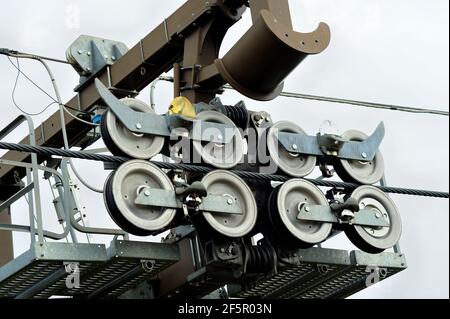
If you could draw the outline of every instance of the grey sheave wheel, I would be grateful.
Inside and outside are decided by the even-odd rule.
[[[270,156],[273,161],[282,172],[294,177],[304,177],[312,173],[315,168],[318,159],[314,156],[311,156],[299,154],[293,154],[287,151],[279,142],[277,136],[279,132],[289,133],[306,134],[303,130],[295,124],[290,122],[278,122],[273,125],[268,132],[267,141],[267,145]]]
[[[101,130],[102,136],[106,146],[114,155],[121,156],[129,156],[138,159],[150,159],[159,154],[164,146],[165,140],[163,137],[132,133],[119,121],[112,111],[107,111],[104,116],[102,121]],[[120,100],[126,105],[137,112],[156,114],[150,106],[143,102],[136,99],[127,98]]]
[[[379,253],[387,249],[391,248],[399,242],[402,232],[402,224],[400,215],[393,201],[382,191],[372,186],[362,186],[354,191],[351,196],[359,201],[360,208],[371,209],[378,218],[383,218],[389,223],[389,227],[368,227],[355,225],[347,227],[346,232],[347,237],[351,240],[353,244],[363,251],[374,254]]]
[[[167,227],[173,220],[176,214],[175,209],[157,207],[141,206],[134,203],[140,192],[146,187],[167,190],[175,190],[172,182],[164,172],[149,162],[138,160],[126,162],[117,171],[110,176],[105,186],[104,198],[107,209],[113,219],[121,228],[130,233],[139,236],[146,236],[157,233]]]
[[[383,157],[380,151],[378,151],[375,157],[372,161],[363,161],[353,160],[339,159],[334,166],[337,173],[345,182],[359,183],[368,185],[375,184],[383,178],[384,174],[384,162]],[[344,133],[342,137],[347,140],[361,142],[369,138],[365,133],[353,130]]]
[[[231,169],[241,162],[244,155],[244,145],[243,138],[239,130],[233,122],[226,116],[221,113],[214,111],[205,111],[198,114],[197,119],[202,121],[223,124],[225,124],[233,128],[233,138],[231,142],[227,144],[217,144],[210,142],[193,141],[193,146],[195,154],[194,158],[200,156],[204,162],[220,169]]]
[[[234,174],[227,171],[218,170],[210,173],[203,178],[202,182],[205,186],[209,195],[218,195],[223,196],[237,204],[244,214],[240,215],[236,215],[204,212],[203,215],[207,222],[214,230],[227,237],[236,238],[242,237],[250,233],[255,226],[257,219],[257,206],[255,198],[250,188],[244,181]]]
[[[325,196],[320,189],[311,183],[300,179],[294,179],[285,183],[278,191],[277,199],[278,217],[285,228],[287,232],[296,238],[301,246],[305,247],[314,245],[323,242],[330,236],[332,229],[332,223],[312,222],[300,220],[297,217],[302,206],[307,205],[317,205],[328,206],[329,204]]]

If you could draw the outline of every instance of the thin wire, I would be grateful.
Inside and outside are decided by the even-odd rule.
[[[35,60],[40,62],[45,68],[51,81],[56,95],[56,99],[46,92],[36,84],[33,82],[37,87],[47,95],[57,102],[60,108],[60,116],[61,128],[63,137],[64,147],[66,150],[70,150],[65,123],[64,112],[78,121],[94,126],[98,126],[98,124],[91,123],[83,120],[76,117],[68,111],[63,103],[53,74],[50,68],[47,63],[38,57],[33,55],[15,55],[16,59],[22,58]],[[97,193],[103,193],[103,189],[98,189],[91,185],[85,180],[82,177],[78,172],[71,158],[69,158],[69,163],[77,179],[86,187],[90,190]],[[22,73],[19,65],[18,71]],[[28,76],[27,78],[32,81]],[[9,58],[8,55],[8,59],[12,62]]]
[[[379,109],[393,111],[405,112],[419,114],[425,114],[445,116],[449,117],[449,112],[440,110],[419,108],[377,103],[360,101],[353,100],[311,95],[297,93],[291,92],[282,92],[279,96],[290,98],[320,101],[325,102],[342,104],[351,105],[369,108]],[[230,90],[235,90],[229,85],[225,85],[224,88]]]
[[[7,49],[8,48],[0,48],[0,54],[11,56],[9,55],[32,55],[42,60],[44,60],[58,63],[63,64],[70,65],[72,64],[67,61],[58,59],[50,57],[43,56],[32,54],[24,53],[19,51]]]
[[[449,112],[440,110],[419,108],[377,103],[360,101],[353,100],[311,95],[297,93],[291,92],[282,92],[279,96],[290,98],[319,101],[333,103],[343,104],[356,106],[370,108],[386,110],[393,111],[405,112],[419,114],[425,114],[445,116],[449,117]],[[175,80],[171,77],[161,77],[160,80],[171,82]],[[234,90],[234,88],[228,84],[224,86],[224,89],[230,90]]]
[[[63,105],[63,108],[66,113],[67,114],[74,119],[80,122],[91,126],[96,127],[100,126],[100,124],[98,124],[86,121],[74,115]],[[65,125],[63,124],[62,124],[63,126]]]
[[[21,112],[30,116],[37,116],[42,114],[48,110],[52,105],[57,104],[57,103],[53,101],[45,107],[42,111],[35,113],[31,113],[26,111],[22,108],[19,105],[16,100],[15,96],[19,79],[21,74],[20,69],[20,63],[18,57],[17,60],[17,67],[16,67],[18,71],[17,74],[11,94],[12,101],[15,107]],[[8,58],[11,63],[15,66],[13,62]]]
[[[449,116],[450,112],[440,110],[409,107],[387,104],[368,102],[345,99],[311,95],[291,92],[282,92],[279,96],[291,98],[320,101],[325,102],[342,104],[351,105],[369,108],[379,109],[420,114],[425,114],[445,116]],[[53,58],[34,55],[36,57],[40,59],[65,64],[70,64],[69,62]],[[6,49],[0,49],[0,53],[8,56],[12,56],[20,54],[24,54],[19,52]],[[157,79],[160,80],[173,82],[173,77],[162,76]],[[224,88],[230,90],[235,90],[231,85],[225,85]],[[66,105],[63,106],[78,112],[85,112],[74,109]],[[24,74],[22,74],[34,84],[37,85]],[[48,95],[44,90],[43,92]],[[38,86],[39,89],[42,89]]]
[[[59,103],[56,99],[39,85],[33,80],[24,72],[21,70],[19,62],[19,56],[14,56],[17,60],[17,65],[13,63],[13,62],[10,58],[10,56],[7,56],[8,59],[12,66],[17,69],[18,73],[18,77],[17,75],[16,80],[17,82],[20,74],[23,76],[32,84],[44,94],[50,98],[55,103]],[[63,104],[62,105],[63,107],[80,113],[87,114],[91,114],[91,112],[88,112],[76,109],[67,105]],[[90,122],[84,121],[81,119],[77,117],[74,118],[86,124],[87,124],[96,126],[96,124]],[[70,115],[74,115],[70,113]]]

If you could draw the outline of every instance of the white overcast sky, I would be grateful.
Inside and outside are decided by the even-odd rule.
[[[332,41],[328,50],[321,55],[309,58],[286,80],[286,90],[311,94],[446,110],[449,108],[449,2],[445,0],[290,0],[295,28],[299,31],[311,31],[321,21],[328,22],[332,31]],[[281,98],[269,103],[262,103],[249,100],[236,93],[228,92],[221,99],[230,104],[243,99],[251,110],[265,110],[273,114],[275,120],[290,120],[296,122],[310,134],[316,134],[323,120],[332,120],[342,133],[351,128],[371,133],[381,120],[385,122],[387,131],[382,147],[389,185],[396,186],[449,191],[449,126],[448,117],[400,113]],[[67,47],[82,33],[121,41],[131,47],[182,4],[183,0],[158,1],[154,0],[39,1],[21,0],[17,1],[3,1],[0,7],[0,46],[63,59]],[[355,296],[361,298],[449,298],[449,205],[447,200],[400,196],[393,196],[403,218],[404,233],[401,243],[409,264],[408,270]],[[4,126],[19,114],[11,102],[11,93],[16,73],[5,57],[0,57],[0,127]],[[18,84],[17,99],[23,108],[31,112],[38,112],[49,102],[47,98],[31,86],[22,78]],[[82,189],[82,198],[88,209],[91,225],[113,226],[104,208],[102,197]],[[78,79],[77,73],[67,66],[53,65],[64,100],[70,99]],[[101,188],[107,174],[99,164],[76,161],[80,171],[92,183]],[[24,71],[50,92],[51,87],[46,74],[37,63],[23,61],[22,66]],[[222,55],[244,33],[251,23],[248,16],[229,32],[224,45]],[[47,185],[44,185],[43,203],[47,227],[57,229]],[[172,97],[170,84],[162,83],[157,94],[158,112],[164,112]],[[14,222],[27,223],[26,203],[22,201],[13,206]],[[14,236],[16,255],[29,248],[28,236],[19,234]],[[343,249],[353,249],[346,238],[341,236],[327,245]],[[74,7],[80,12],[78,27],[69,19]],[[39,123],[55,111],[54,107],[43,115],[35,118],[35,124]],[[7,140],[16,142],[26,133],[23,129]],[[147,89],[140,98],[148,100]],[[104,243],[111,238],[98,238]]]

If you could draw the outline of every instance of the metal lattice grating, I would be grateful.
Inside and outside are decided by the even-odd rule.
[[[329,265],[326,271],[322,272],[320,271],[316,271],[308,278],[304,278],[308,280],[297,281],[294,285],[292,285],[282,293],[276,295],[276,299],[291,299],[305,291],[309,291],[313,287],[321,282],[328,281],[330,277],[345,270],[348,266],[343,266]]]
[[[38,299],[45,299],[54,296],[78,296],[87,297],[91,296],[112,298],[119,296],[144,281],[154,279],[159,272],[179,261],[179,252],[177,247],[163,244],[121,241],[115,241],[107,251],[105,245],[48,243],[35,245],[27,252],[4,267],[0,268],[0,298],[15,298],[27,291],[30,297]],[[64,262],[77,262],[79,266],[81,280],[79,289],[68,289],[65,282],[67,275],[64,269]],[[142,266],[143,261],[151,262],[152,268],[148,269]]]
[[[53,284],[40,292],[33,297],[35,299],[47,299],[53,296],[65,296],[67,295],[63,292],[67,289],[66,286],[66,280],[65,278],[61,278]],[[80,272],[81,274],[86,273],[99,266],[99,263],[84,263],[79,265]]]
[[[277,274],[271,276],[267,275],[244,285],[242,290],[236,293],[233,297],[242,298],[300,299],[313,299],[344,298],[366,288],[366,283],[369,273],[367,267],[374,267],[387,270],[385,276],[380,278],[380,282],[406,269],[406,262],[403,254],[385,253],[377,255],[372,255],[357,251],[349,253],[345,251],[315,248],[310,250],[303,250],[294,255],[299,257],[285,259],[279,267]]]
[[[0,298],[14,298],[35,285],[56,271],[62,268],[63,264],[60,262],[35,261],[9,278],[1,282],[0,283]]]
[[[266,277],[257,281],[257,282],[245,288],[244,291],[238,294],[237,297],[242,298],[260,298],[264,297],[268,295],[273,295],[277,290],[282,289],[288,285],[298,281],[315,271],[310,265],[306,264],[304,265],[296,266],[282,271],[276,275],[272,276],[268,278]]]
[[[140,242],[118,241],[114,241],[108,251],[109,260],[105,263],[82,276],[81,289],[77,290],[64,290],[61,295],[72,296],[81,295],[88,298],[100,297],[105,298],[112,298],[117,297],[129,290],[135,287],[144,281],[153,279],[163,270],[177,262],[179,259],[179,252],[177,247],[161,244]],[[150,261],[154,264],[152,268],[146,270],[142,265],[142,261]]]
[[[65,285],[65,281],[61,278],[65,276],[65,262],[78,262],[81,269],[86,269],[106,260],[106,248],[102,245],[73,244],[57,243],[34,243],[28,251],[15,259],[0,269],[0,298],[21,298],[23,294],[28,298],[48,298],[58,291],[61,285]]]

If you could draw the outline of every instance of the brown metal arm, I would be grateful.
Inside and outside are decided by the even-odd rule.
[[[213,20],[221,21],[226,30],[240,19],[245,7],[235,11],[234,15],[229,12],[230,8],[225,5],[223,0],[189,0],[148,35],[132,48],[120,59],[114,64],[101,70],[85,83],[76,96],[66,103],[67,106],[83,111],[88,111],[101,101],[94,84],[94,79],[99,78],[108,88],[115,88],[114,92],[119,97],[125,97],[127,91],[141,91],[160,75],[172,68],[174,63],[183,61],[185,49],[185,38],[190,39],[191,35]],[[38,146],[62,147],[63,143],[58,111],[36,129],[36,141]],[[70,144],[72,147],[87,134],[91,128],[69,117],[66,117],[66,126]],[[0,179],[6,183],[13,183],[13,172],[17,171],[22,178],[26,173],[21,169],[9,166],[0,165]],[[23,162],[29,159],[29,154],[9,152],[3,158],[9,160]],[[28,144],[28,136],[19,143]]]
[[[315,32],[306,34],[295,32],[292,28],[288,0],[189,0],[114,64],[103,68],[86,81],[78,91],[78,95],[67,103],[69,107],[88,112],[101,102],[93,81],[98,78],[119,98],[141,91],[160,75],[174,67],[174,78],[175,96],[182,95],[187,97],[193,102],[208,102],[214,98],[224,84],[228,82],[237,90],[243,94],[258,100],[270,100],[278,96],[282,89],[284,80],[303,60],[307,55],[321,53],[330,43],[330,30],[326,24],[321,24]],[[230,27],[240,20],[248,5],[250,7],[254,24],[249,30],[223,58],[218,59],[219,51],[224,37]],[[38,146],[62,147],[63,143],[58,113],[57,112],[36,129],[36,141]],[[91,128],[67,116],[65,120],[70,146],[75,145],[84,138]],[[22,178],[25,172],[18,168],[0,165],[0,182],[12,183],[15,170]],[[22,162],[28,160],[28,154],[10,152],[5,155],[4,159]],[[19,143],[28,144],[28,137]]]

